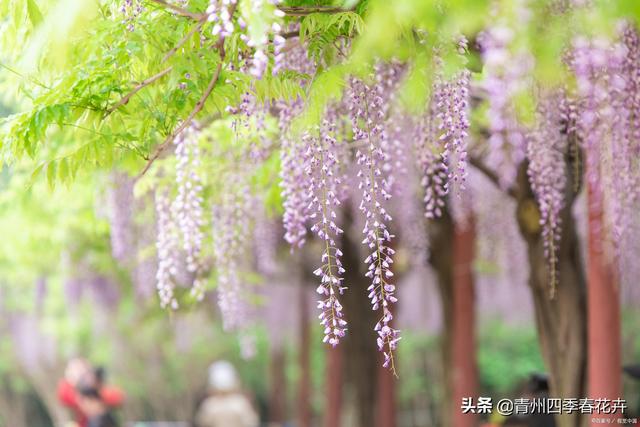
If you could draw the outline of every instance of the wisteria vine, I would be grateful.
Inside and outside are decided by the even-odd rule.
[[[381,94],[381,86],[377,84],[369,85],[358,79],[350,80],[349,103],[355,142],[363,144],[363,148],[357,150],[356,159],[359,168],[357,173],[359,189],[362,193],[359,209],[365,217],[363,232],[364,238],[362,242],[371,252],[364,261],[369,266],[365,276],[373,281],[368,289],[373,310],[381,310],[381,317],[373,328],[378,334],[377,344],[379,350],[383,352],[384,358],[383,366],[388,367],[395,373],[394,352],[400,339],[399,332],[390,325],[393,318],[390,306],[398,300],[394,295],[396,286],[390,282],[394,274],[391,269],[393,262],[392,256],[396,251],[390,246],[393,236],[389,231],[387,225],[392,219],[384,206],[391,198],[389,191],[389,176],[382,171],[388,160],[388,154],[382,149],[387,137],[384,127],[385,112]]]
[[[344,271],[341,261],[342,253],[336,243],[336,238],[344,232],[337,224],[338,215],[336,211],[340,205],[338,194],[340,183],[339,163],[334,151],[337,142],[333,134],[334,126],[325,120],[322,124],[318,135],[303,134],[302,141],[306,147],[305,157],[306,171],[308,177],[310,202],[307,207],[309,218],[312,222],[311,229],[323,243],[322,266],[314,271],[315,276],[320,277],[320,284],[317,289],[317,293],[323,298],[317,304],[321,312],[319,318],[324,329],[324,341],[335,347],[345,334],[347,323],[343,318],[342,306],[338,298],[346,288],[342,283],[344,279],[340,277]]]
[[[636,222],[633,215],[640,202],[640,39],[634,26],[622,23],[617,40],[576,38],[566,61],[576,78],[576,86],[534,91],[533,55],[523,48],[513,23],[499,19],[477,37],[483,77],[476,80],[467,66],[468,41],[462,36],[448,47],[456,50],[463,66],[446,75],[444,46],[434,47],[429,96],[423,112],[407,119],[396,95],[405,71],[413,66],[393,60],[378,61],[368,69],[370,75],[342,76],[345,89],[341,99],[333,99],[317,124],[294,130],[293,122],[306,111],[306,99],[273,99],[271,92],[284,75],[307,74],[296,83],[310,91],[309,77],[323,72],[309,58],[304,41],[289,42],[283,34],[283,13],[274,1],[254,1],[235,15],[239,0],[211,0],[200,21],[202,38],[218,40],[217,49],[233,48],[237,57],[224,66],[225,84],[241,86],[234,104],[222,113],[234,135],[234,149],[245,151],[240,160],[253,166],[279,155],[278,175],[282,201],[284,238],[293,250],[301,248],[308,238],[321,243],[321,264],[313,273],[319,278],[317,306],[326,344],[337,346],[348,330],[340,298],[346,290],[339,238],[345,231],[340,227],[342,204],[350,196],[356,203],[362,219],[362,242],[367,252],[365,259],[370,305],[380,315],[374,326],[378,348],[384,355],[383,365],[395,372],[395,354],[401,334],[394,326],[394,305],[397,301],[393,267],[396,241],[391,228],[397,226],[406,242],[415,237],[401,229],[409,221],[419,235],[429,221],[418,221],[414,215],[416,199],[427,219],[436,219],[448,211],[457,227],[465,227],[472,215],[479,214],[478,228],[488,228],[493,216],[477,197],[489,183],[470,172],[470,153],[476,148],[503,196],[520,184],[518,172],[526,166],[530,186],[538,204],[545,255],[549,263],[551,294],[559,283],[558,275],[563,213],[566,199],[571,149],[585,153],[587,179],[601,190],[591,202],[600,203],[606,216],[602,229],[620,241]],[[236,169],[222,175],[226,189],[210,198],[216,202],[207,208],[206,170],[200,160],[209,152],[200,141],[200,124],[185,124],[175,137],[175,188],[156,188],[155,197],[157,232],[157,286],[162,307],[177,308],[176,285],[182,285],[180,263],[186,262],[194,297],[203,298],[205,277],[211,270],[217,279],[219,304],[225,328],[245,331],[248,306],[245,273],[256,267],[266,278],[276,272],[272,224],[263,217],[251,222],[266,200],[255,197],[251,172]],[[488,134],[484,145],[470,137],[471,81],[486,110],[481,135]],[[536,95],[536,125],[523,124],[516,105],[522,95]],[[121,5],[128,31],[134,31],[134,19],[146,11],[137,1],[124,1]],[[112,233],[114,258],[123,258],[120,235]],[[248,28],[250,15],[269,15],[259,28]],[[529,17],[525,2],[516,2],[514,13]],[[265,240],[267,252],[249,243],[251,239]],[[253,250],[259,255],[256,264],[242,257]],[[207,249],[207,226],[211,225],[213,246]],[[349,190],[349,179],[357,180],[357,191]],[[337,50],[341,51],[350,41],[338,40]],[[232,81],[236,72],[248,78]],[[493,193],[496,207],[503,201]],[[415,243],[426,254],[428,246]],[[225,39],[239,45],[225,46]]]

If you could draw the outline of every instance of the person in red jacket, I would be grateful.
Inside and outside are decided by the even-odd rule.
[[[59,382],[57,392],[60,403],[71,410],[74,418],[79,427],[87,427],[87,416],[83,410],[77,389],[80,384],[86,385],[91,384],[97,388],[104,405],[110,408],[116,408],[122,405],[125,397],[123,392],[120,389],[102,384],[102,374],[98,375],[87,361],[81,358],[76,358],[69,361],[66,369],[64,378]]]

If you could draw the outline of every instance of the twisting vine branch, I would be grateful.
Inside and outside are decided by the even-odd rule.
[[[194,34],[200,30],[206,21],[206,16],[202,17],[198,23],[178,42],[176,46],[175,46],[169,51],[165,55],[160,62],[164,63],[180,49]]]
[[[278,9],[287,16],[297,16],[301,17],[316,13],[323,13],[332,14],[346,12],[351,12],[355,10],[355,6],[348,8],[329,6],[319,6],[307,7],[301,6],[289,7],[279,6]],[[199,21],[207,18],[207,13],[195,13],[176,5],[170,3],[164,0],[148,0],[150,1],[171,10],[181,16],[193,19]]]
[[[154,161],[158,159],[164,150],[171,144],[175,137],[181,133],[191,123],[194,118],[202,109],[207,99],[213,90],[220,74],[222,67],[222,57],[205,91],[189,115],[178,128],[167,136],[163,142],[163,143],[158,146],[153,154],[149,158],[147,163],[141,172],[139,176],[140,177],[146,173]]]
[[[282,6],[277,8],[288,16],[306,16],[315,13],[325,13],[332,14],[346,12],[351,12],[355,10],[355,7],[348,8],[327,6],[301,7],[300,6],[294,7],[284,7]]]
[[[105,117],[109,115],[115,111],[122,106],[128,103],[131,98],[138,92],[142,89],[158,80],[170,72],[173,68],[171,65],[153,76],[146,79],[139,83],[128,93],[119,100],[119,101],[106,111]]]
[[[191,12],[179,6],[169,3],[164,0],[148,0],[169,9],[173,11],[179,15],[197,20],[201,20],[203,16],[207,15],[203,13],[197,13]]]

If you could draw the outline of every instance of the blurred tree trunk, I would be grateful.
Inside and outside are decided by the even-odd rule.
[[[549,373],[550,396],[561,398],[578,398],[586,396],[586,354],[587,346],[586,335],[586,286],[578,238],[571,210],[576,192],[570,175],[567,185],[566,204],[561,214],[562,222],[562,232],[558,253],[558,282],[555,296],[551,298],[550,276],[541,233],[540,214],[527,175],[527,166],[526,162],[519,167],[517,201],[517,217],[521,233],[527,245],[530,270],[529,284],[532,292],[535,309],[535,317],[542,355]],[[579,427],[582,421],[580,413],[556,415],[556,422],[559,427]]]
[[[364,266],[360,254],[360,236],[351,235],[358,232],[352,226],[350,211],[346,207],[344,233],[342,237],[343,264],[351,267],[344,274],[344,283],[348,288],[342,299],[345,315],[349,328],[346,338],[339,344],[343,347],[345,376],[355,395],[356,415],[353,427],[394,427],[396,414],[395,395],[395,379],[385,368],[385,376],[381,375],[381,363],[376,342],[377,335],[373,328],[377,321],[379,313],[371,309],[367,289],[370,283],[359,266]]]
[[[28,397],[28,394],[23,391],[18,390],[12,383],[12,379],[8,377],[3,377],[1,382],[0,393],[0,421],[5,423],[0,425],[20,427],[28,427],[27,422],[27,416],[26,405]]]
[[[475,316],[475,295],[473,275],[473,269],[475,238],[475,232],[473,222],[471,221],[465,230],[455,226],[453,244],[453,312],[451,345],[452,368],[450,379],[452,383],[451,418],[455,427],[474,427],[477,422],[477,417],[473,414],[463,414],[460,407],[463,397],[478,398],[478,373],[476,363]]]
[[[441,217],[431,222],[428,228],[429,233],[430,247],[439,249],[430,251],[429,261],[437,276],[437,282],[442,310],[443,322],[440,338],[441,360],[443,379],[443,392],[440,410],[441,426],[452,426],[451,413],[450,409],[452,400],[452,368],[451,363],[452,359],[453,309],[453,268],[453,248],[452,244],[454,231],[453,221],[446,210]]]
[[[469,414],[462,414],[460,407],[463,397],[478,397],[478,375],[475,357],[475,295],[473,277],[473,268],[475,237],[473,223],[466,230],[455,226],[449,213],[445,211],[442,217],[432,222],[430,229],[431,247],[436,248],[430,255],[430,261],[437,275],[443,313],[442,352],[442,361],[444,381],[444,392],[442,406],[442,426],[468,427],[476,425],[477,417]]]
[[[396,407],[396,396],[395,389],[396,379],[392,372],[388,369],[382,366],[383,362],[383,357],[378,357],[378,375],[377,398],[377,424],[376,422],[377,427],[396,427],[396,416],[397,412]]]
[[[61,426],[68,422],[70,418],[68,411],[58,402],[56,390],[57,382],[56,374],[28,373],[29,379],[34,389],[40,398],[51,418],[56,426]]]
[[[297,399],[298,405],[298,425],[301,427],[310,427],[311,419],[310,397],[311,393],[310,362],[310,340],[309,310],[307,288],[304,282],[299,290],[300,318],[300,351],[299,355],[300,373],[300,380]]]
[[[588,182],[588,267],[587,271],[588,309],[588,389],[589,397],[596,399],[602,398],[615,399],[622,397],[621,374],[621,345],[620,302],[619,289],[616,285],[615,272],[612,259],[608,259],[604,249],[607,239],[603,224],[603,215],[601,201],[602,197],[596,184]],[[620,418],[620,414],[598,414],[599,418],[615,419]]]
[[[278,425],[283,425],[286,418],[286,394],[285,359],[285,354],[282,348],[279,347],[271,350],[270,378],[269,403],[269,410],[268,412],[269,422]]]
[[[325,394],[326,400],[323,427],[341,427],[341,414],[343,394],[343,346],[339,345],[334,348],[330,346],[326,347]]]
[[[372,309],[367,297],[369,282],[361,268],[364,264],[360,255],[360,237],[352,235],[358,232],[353,229],[350,214],[350,209],[346,207],[344,230],[342,237],[343,264],[350,267],[344,274],[344,283],[348,288],[342,298],[345,316],[348,323],[348,333],[340,344],[345,352],[344,362],[345,378],[355,397],[356,412],[353,427],[375,427],[378,411],[378,350],[376,343],[377,335],[373,328],[378,319],[378,313]]]

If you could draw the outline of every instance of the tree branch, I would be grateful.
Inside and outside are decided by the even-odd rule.
[[[154,152],[149,158],[146,165],[136,179],[136,180],[142,177],[149,169],[155,160],[157,160],[160,156],[180,133],[189,126],[195,117],[203,108],[206,101],[212,92],[216,84],[221,73],[226,53],[224,47],[225,38],[221,36],[215,46],[216,50],[218,50],[220,56],[220,60],[208,85],[204,92],[188,116],[179,127],[169,134],[161,144],[156,148]],[[233,16],[237,7],[237,3],[234,3],[229,12],[231,16]]]
[[[498,174],[492,169],[487,166],[482,160],[477,157],[469,156],[469,163],[475,168],[482,173],[492,182],[499,188],[502,189],[502,188]],[[517,199],[518,195],[518,191],[517,187],[513,186],[504,191],[511,197]]]
[[[178,43],[178,44],[165,54],[161,61],[163,63],[165,62],[181,48],[193,35],[201,29],[206,20],[206,17],[200,19],[197,25],[188,32]]]
[[[128,103],[131,98],[138,92],[145,87],[153,83],[161,78],[167,74],[171,71],[173,67],[169,66],[160,72],[151,77],[148,78],[137,84],[132,90],[119,100],[119,101],[106,111],[105,117],[106,117],[122,106]]]
[[[279,35],[286,39],[295,38],[295,37],[299,37],[299,31],[291,31],[283,33],[282,33]]]
[[[169,9],[181,16],[188,17],[196,20],[200,20],[204,17],[206,17],[206,13],[194,13],[187,10],[176,5],[169,3],[164,0],[148,0]]]
[[[168,135],[165,139],[156,149],[139,175],[138,179],[144,175],[149,169],[155,160],[157,160],[166,148],[172,143],[175,138],[179,134],[190,125],[194,118],[202,109],[208,97],[209,97],[213,90],[221,72],[222,66],[222,58],[217,67],[205,91],[189,115],[178,128]]]
[[[281,6],[276,8],[288,16],[306,16],[315,13],[325,13],[332,14],[346,12],[351,12],[355,10],[355,7],[348,8],[329,6],[317,6],[309,7],[299,6],[289,7]],[[197,13],[191,12],[181,7],[163,0],[148,0],[171,10],[181,16],[187,17],[199,21],[207,17],[207,13]]]
[[[299,6],[293,7],[287,7],[281,6],[277,8],[288,16],[306,16],[315,13],[325,13],[332,14],[346,12],[351,12],[355,10],[355,7],[349,8],[326,6],[304,7]]]

